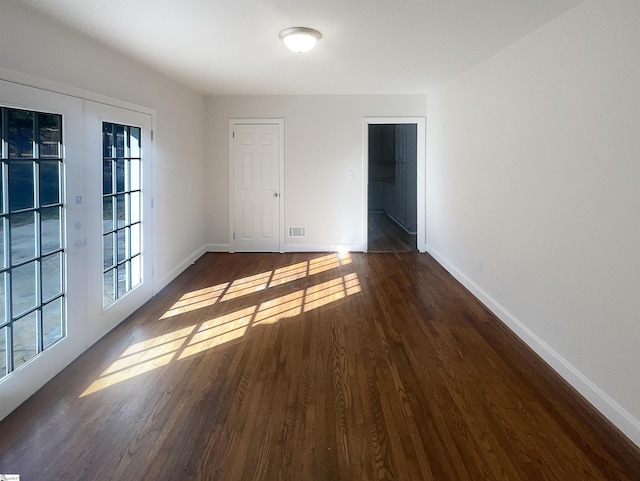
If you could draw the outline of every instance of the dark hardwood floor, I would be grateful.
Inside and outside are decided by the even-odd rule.
[[[640,451],[621,435],[514,336],[428,255],[415,253],[372,254],[206,254],[172,284],[73,363],[0,424],[0,473],[20,473],[21,481],[74,480],[288,480],[292,481],[379,480],[637,481],[640,477]]]
[[[367,250],[370,252],[409,252],[417,250],[417,236],[414,234],[409,234],[393,220],[383,213],[368,213],[368,245]]]

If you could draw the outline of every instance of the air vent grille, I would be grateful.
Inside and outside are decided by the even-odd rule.
[[[289,226],[289,237],[305,237],[306,235],[306,228],[303,226]]]

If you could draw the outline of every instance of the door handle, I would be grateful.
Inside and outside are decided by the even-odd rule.
[[[279,193],[275,192],[273,193],[273,197],[279,197]]]

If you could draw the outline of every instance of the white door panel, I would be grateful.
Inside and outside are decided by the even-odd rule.
[[[232,145],[232,203],[233,207],[232,224],[234,250],[240,252],[277,252],[280,247],[280,154],[281,125],[276,124],[245,124],[235,125]]]

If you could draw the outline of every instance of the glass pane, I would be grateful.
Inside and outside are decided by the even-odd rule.
[[[126,259],[129,255],[128,237],[128,233],[129,229],[128,228],[117,231],[117,259],[119,263]]]
[[[26,213],[15,214],[10,217],[11,251],[11,264],[14,265],[24,260],[34,258],[37,254],[35,212],[24,212]]]
[[[61,138],[61,116],[54,114],[46,114],[40,113],[38,115],[39,133],[39,158],[60,158],[61,156],[60,148],[62,139]]]
[[[34,169],[35,163],[32,161],[25,162],[21,161],[12,161],[9,165],[9,207],[12,212],[18,210],[35,207],[34,184]]]
[[[60,203],[60,161],[40,161],[40,205],[42,206]]]
[[[34,261],[19,267],[13,268],[11,278],[11,290],[13,318],[36,306],[38,289],[37,282],[37,274],[38,262]]]
[[[115,265],[114,250],[114,243],[115,233],[111,233],[103,236],[103,269],[109,268]]]
[[[5,292],[7,273],[0,273],[0,326],[4,325],[8,320],[6,314],[6,304],[5,302],[6,298],[6,290]]]
[[[111,304],[115,300],[114,277],[115,269],[112,269],[104,274],[104,306]]]
[[[107,232],[111,231],[115,228],[114,223],[114,208],[113,203],[115,198],[111,196],[107,196],[103,198],[103,232]]]
[[[127,190],[126,180],[125,163],[125,159],[119,157],[116,161],[116,192],[123,192]]]
[[[41,259],[42,300],[45,301],[50,299],[62,293],[62,253],[57,253],[43,258]]]
[[[141,168],[141,163],[139,159],[130,159],[130,190],[140,190],[141,188],[140,178],[141,174],[140,170]]]
[[[43,347],[46,348],[63,337],[64,329],[63,314],[62,310],[63,306],[63,299],[60,298],[42,307],[43,335]]]
[[[57,207],[49,208],[41,210],[41,244],[42,254],[46,254],[58,250],[62,248],[61,233],[61,217],[60,219],[61,208]]]
[[[113,156],[114,137],[113,136],[113,124],[107,123],[103,123],[103,157],[108,158],[112,158]]]
[[[7,352],[7,336],[8,330],[5,326],[5,328],[0,328],[0,378],[7,374],[7,364],[6,360]]]
[[[107,195],[113,193],[113,161],[109,160],[103,160],[103,194]]]
[[[132,192],[130,195],[131,212],[131,216],[130,223],[141,222],[141,196],[140,192]]]
[[[127,223],[127,210],[126,201],[129,194],[122,194],[116,196],[117,228],[124,227]]]
[[[141,226],[139,223],[131,226],[130,230],[130,234],[131,238],[130,237],[131,254],[132,256],[141,253]]]
[[[116,158],[121,158],[126,157],[126,133],[125,126],[121,125],[114,125],[115,142],[116,152]]]
[[[118,273],[118,298],[122,297],[122,296],[128,292],[129,288],[129,275],[130,263],[129,261],[117,267]]]
[[[130,127],[130,152],[129,157],[134,158],[141,158],[141,151],[140,147],[141,143],[141,129],[136,127]]]
[[[142,275],[141,256],[136,256],[131,259],[131,287],[133,288],[140,284],[142,279]]]
[[[14,369],[20,366],[37,354],[37,316],[38,312],[34,311],[28,315],[18,320],[14,321],[13,326],[13,343]]]
[[[34,126],[34,113],[27,111],[10,109],[8,112],[8,133],[9,157],[13,159],[18,159],[33,158]]]
[[[0,164],[0,213],[6,213],[7,211],[6,206],[4,201],[5,181],[5,173],[4,164]],[[1,146],[1,138],[0,140],[0,148]]]
[[[2,108],[0,118],[0,136],[3,160],[0,165],[0,268],[5,271],[0,273],[0,377],[34,357],[40,350],[64,336],[65,326],[63,288],[64,260],[62,232],[62,157],[63,123],[61,115]],[[51,301],[43,306],[43,299]]]
[[[109,159],[103,159],[103,188],[105,192],[112,192],[111,199],[103,204],[104,218],[103,233],[109,233],[115,230],[112,234],[104,235],[104,251],[103,268],[109,270],[104,277],[105,286],[104,301],[106,306],[128,292],[132,286],[141,283],[141,270],[142,260],[140,256],[142,248],[141,231],[141,186],[142,182],[141,161],[141,128],[105,123],[103,127],[104,139],[104,155]],[[132,282],[132,268],[136,271]],[[131,260],[132,255],[139,258]],[[129,226],[135,224],[134,228]]]
[[[5,227],[4,229],[5,223],[5,218],[0,216],[0,269],[4,269],[7,265],[5,257],[5,244],[4,235]],[[0,307],[1,309],[1,304]]]

